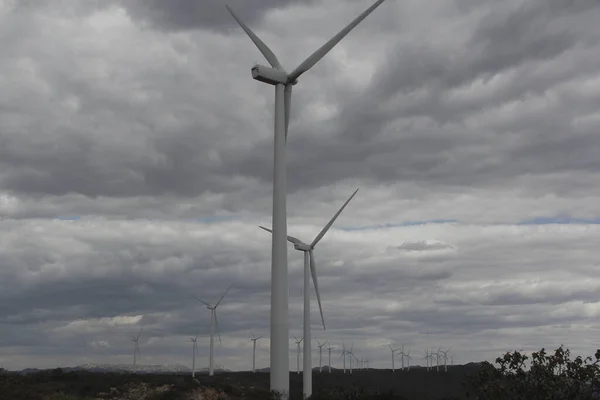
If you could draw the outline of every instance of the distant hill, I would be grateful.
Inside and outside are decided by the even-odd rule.
[[[100,364],[90,363],[74,367],[63,367],[59,368],[65,373],[83,371],[101,373],[132,373],[133,369],[131,364],[121,364],[117,365],[111,364]],[[187,366],[176,364],[159,364],[155,365],[136,365],[136,374],[170,374],[191,373],[191,369]],[[55,370],[53,369],[46,369],[28,368],[17,372],[22,375],[26,375]],[[232,371],[222,366],[215,366],[214,373],[230,372]],[[208,373],[208,368],[199,368],[195,370],[197,374]]]

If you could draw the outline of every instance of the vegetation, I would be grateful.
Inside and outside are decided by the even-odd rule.
[[[591,356],[584,359],[580,356],[570,359],[570,351],[561,346],[550,355],[543,349],[532,354],[530,367],[526,370],[526,362],[530,357],[517,351],[507,353],[502,357],[496,359],[497,367],[489,363],[485,362],[481,371],[477,374],[468,378],[466,383],[467,395],[471,398],[487,400],[583,400],[600,399],[600,349],[594,354],[594,362]]]
[[[374,370],[356,371],[351,375],[336,371],[331,374],[315,374],[313,379],[314,393],[310,400],[460,400],[464,399],[483,400],[583,400],[600,399],[600,350],[592,357],[571,359],[569,351],[561,346],[550,355],[543,350],[532,354],[529,368],[527,368],[528,356],[517,352],[509,352],[495,360],[495,365],[487,362],[467,365],[449,367],[447,372],[436,372],[417,367],[407,371]],[[0,369],[0,400],[275,400],[279,397],[268,391],[268,373],[237,372],[217,374],[212,377],[200,373],[194,380],[188,375],[140,375],[109,373],[67,372],[57,369],[24,375]],[[291,373],[291,400],[301,400],[301,374]]]

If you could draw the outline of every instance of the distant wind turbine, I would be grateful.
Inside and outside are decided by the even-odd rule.
[[[140,354],[139,344],[138,343],[140,335],[142,331],[143,327],[142,327],[139,332],[137,336],[132,336],[132,341],[134,342],[133,363],[133,371],[134,375],[137,371],[136,369],[137,365],[137,358]]]
[[[314,249],[317,244],[324,236],[344,209],[360,189],[356,189],[354,192],[309,245],[292,236],[287,235],[287,241],[293,244],[295,249],[304,253],[304,306],[303,337],[304,341],[303,354],[303,397],[309,397],[312,393],[312,362],[310,308],[310,274],[313,281],[323,327],[326,330],[319,290],[317,275],[314,257]],[[259,227],[268,232],[273,233],[271,229],[261,226]]]
[[[300,350],[300,345],[304,338],[298,339],[298,338],[294,336],[295,342],[297,345],[297,374],[300,374],[300,355],[301,351]]]
[[[445,351],[441,351],[442,355],[443,353],[444,367],[444,372],[447,372],[447,365],[448,353],[450,350],[450,348]]]
[[[342,350],[341,357],[339,357],[343,359],[343,372],[345,375],[346,371],[346,357],[348,353],[345,347],[345,345],[343,341],[342,342]]]
[[[407,361],[407,371],[411,370],[410,369],[410,360],[412,359],[410,355],[410,350],[409,350],[406,355]]]
[[[193,344],[192,345],[193,349],[192,366],[192,377],[195,377],[195,358],[197,350],[197,339],[198,335],[197,334],[194,338],[190,338],[190,340]]]
[[[253,350],[252,369],[253,374],[255,371],[255,363],[256,345],[258,340],[262,338],[262,336],[256,337],[255,336],[253,332],[252,333],[252,338],[249,340],[253,341]]]
[[[394,349],[391,345],[387,345],[390,349],[391,350],[392,366],[392,372],[396,371],[395,370],[395,358],[396,352],[397,352],[401,349]]]
[[[405,355],[404,350],[404,345],[402,345],[400,350],[398,354],[401,356],[401,371],[404,371],[404,359]]]
[[[322,373],[322,352],[323,346],[327,344],[328,341],[327,340],[321,344],[318,340],[316,340],[318,344],[319,352],[319,372]]]
[[[209,376],[214,376],[214,330],[216,326],[216,328],[220,343],[222,343],[219,329],[217,316],[216,309],[232,286],[232,283],[222,295],[218,301],[213,305],[210,304],[198,298],[196,300],[204,304],[211,312],[210,337],[209,360]]]
[[[330,347],[327,348],[328,352],[328,368],[330,374],[331,372],[331,352],[335,347],[330,346]]]

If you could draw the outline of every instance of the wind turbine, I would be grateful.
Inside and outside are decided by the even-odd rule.
[[[392,372],[395,372],[395,355],[398,350],[401,350],[399,349],[395,349],[390,345],[387,346],[390,348],[392,357]]]
[[[440,352],[441,348],[438,348],[437,352],[435,353],[436,357],[436,372],[439,372],[439,368]]]
[[[426,368],[428,372],[429,370],[429,351],[427,348],[426,351],[425,357],[424,357],[421,359],[426,361]]]
[[[300,368],[299,370],[300,364],[300,344],[303,340],[304,338],[299,339],[294,336],[295,342],[297,345],[297,374],[300,374]]]
[[[378,0],[311,55],[289,74],[285,70],[271,49],[227,6],[228,11],[253,42],[272,67],[255,64],[251,70],[254,79],[275,86],[274,139],[274,170],[272,220],[274,233],[272,239],[271,290],[271,343],[270,388],[287,398],[289,394],[289,346],[288,337],[289,333],[288,320],[288,277],[286,240],[287,232],[286,209],[286,144],[290,115],[292,88],[303,73],[309,70],[352,30],[385,0]]]
[[[404,349],[404,345],[402,345],[400,350],[398,354],[401,356],[401,371],[404,371],[404,355],[405,357]]]
[[[342,344],[342,353],[340,358],[344,359],[343,360],[343,372],[345,375],[346,371],[346,356],[348,353],[345,347],[345,345],[343,341]]]
[[[209,376],[214,376],[214,331],[215,325],[219,339],[219,342],[222,343],[219,329],[217,316],[216,309],[232,286],[232,283],[222,295],[218,301],[213,305],[210,304],[198,298],[196,300],[204,304],[211,312],[210,337],[209,360]]]
[[[252,372],[255,373],[255,357],[257,340],[258,340],[263,337],[262,336],[256,337],[255,336],[252,331],[252,338],[249,340],[253,341],[253,351],[252,368]]]
[[[303,397],[309,397],[312,393],[312,362],[311,339],[310,306],[310,277],[311,273],[322,322],[324,329],[326,329],[321,302],[317,276],[314,258],[314,249],[317,244],[324,236],[344,209],[360,189],[356,189],[353,193],[314,239],[311,244],[307,244],[292,236],[287,236],[287,240],[294,244],[295,249],[304,253],[304,321],[303,332],[304,336],[303,359]],[[270,229],[260,226],[263,230],[273,233]]]
[[[447,360],[448,356],[447,354],[450,350],[450,348],[445,351],[441,351],[441,352],[444,356],[443,355],[444,363],[444,372],[447,372]]]
[[[329,373],[331,373],[331,352],[335,347],[330,346],[330,347],[327,348],[328,352],[328,365]]]
[[[132,341],[134,342],[133,363],[133,371],[134,375],[137,372],[136,368],[137,362],[137,358],[140,354],[139,344],[138,343],[141,332],[143,328],[142,326],[137,336],[132,336]]]
[[[349,359],[349,373],[352,374],[352,358],[355,357],[353,351],[353,342],[349,351],[346,351],[346,354],[350,356]]]
[[[190,340],[193,344],[192,345],[193,349],[192,368],[192,377],[195,377],[195,358],[197,350],[197,339],[198,335],[197,334],[194,338],[190,338]]]
[[[319,352],[319,372],[322,373],[322,350],[323,346],[327,344],[328,341],[325,341],[325,342],[321,344],[318,340],[316,340],[318,344]]]
[[[411,370],[410,369],[410,360],[412,359],[410,355],[410,350],[409,350],[406,355],[407,361],[407,371]]]

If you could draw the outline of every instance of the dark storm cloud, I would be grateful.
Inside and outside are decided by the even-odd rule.
[[[303,5],[312,4],[316,0],[230,0],[226,1],[214,0],[171,0],[167,2],[159,0],[134,0],[118,2],[126,9],[133,19],[146,23],[155,28],[172,31],[195,29],[208,29],[221,31],[227,28],[237,26],[225,7],[226,3],[243,19],[246,24],[252,24],[270,10],[284,8],[293,5]]]

